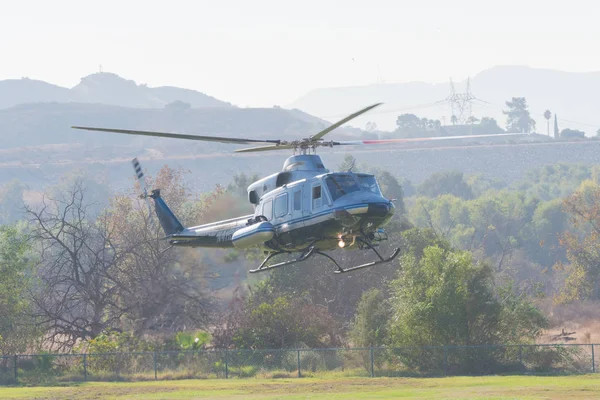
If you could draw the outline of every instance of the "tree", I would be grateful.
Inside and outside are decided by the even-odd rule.
[[[404,191],[402,186],[394,176],[390,172],[378,170],[375,174],[376,178],[378,182],[383,195],[390,199],[395,199],[394,204],[396,208],[396,212],[403,215],[406,211],[404,201]]]
[[[23,193],[25,188],[18,180],[13,180],[0,188],[0,224],[12,224],[18,221],[22,216],[25,204],[23,198]]]
[[[526,99],[523,97],[513,97],[511,101],[506,101],[507,110],[502,112],[507,116],[507,131],[514,132],[528,133],[535,129],[535,122],[531,117],[527,107]]]
[[[123,254],[123,250],[113,247],[113,233],[104,221],[94,222],[89,214],[89,208],[84,200],[85,190],[82,182],[78,182],[74,187],[59,198],[43,198],[40,209],[27,208],[26,212],[32,227],[31,237],[35,242],[40,253],[40,263],[38,270],[39,287],[34,294],[33,298],[39,323],[45,328],[52,344],[56,344],[60,347],[71,347],[81,340],[95,337],[109,327],[116,327],[120,319],[126,311],[126,307],[118,302],[118,295],[121,288],[116,272],[118,263]]]
[[[246,203],[248,197],[247,190],[248,186],[259,179],[259,176],[256,174],[247,175],[243,172],[234,174],[233,180],[227,187],[227,192],[229,192],[238,198],[243,199]]]
[[[483,264],[474,264],[470,253],[446,249],[435,246],[429,246],[424,249],[422,259],[409,255],[402,259],[403,269],[398,279],[391,283],[393,292],[392,303],[393,314],[390,325],[391,342],[395,346],[456,345],[497,344],[496,330],[499,320],[500,306],[494,299],[492,289],[492,273],[490,268]]]
[[[558,115],[554,114],[554,135],[555,139],[559,139],[560,135],[559,134],[559,129],[557,120],[557,116]]]
[[[396,125],[398,130],[414,131],[422,128],[422,122],[420,118],[413,114],[403,114],[397,117]]]
[[[338,345],[337,338],[337,324],[324,308],[310,304],[298,299],[287,296],[279,296],[268,302],[259,303],[250,298],[246,305],[244,315],[237,332],[234,336],[233,341],[237,348],[244,349],[265,349],[296,348],[300,346],[306,346],[310,348],[332,346]]]
[[[342,162],[338,167],[339,172],[340,171],[350,171],[355,169],[356,165],[356,160],[354,156],[348,153],[344,155],[344,158]]]
[[[441,124],[439,120],[432,120],[425,118],[420,118],[413,114],[403,114],[398,116],[396,121],[397,127],[396,132],[400,134],[403,137],[419,137],[432,136],[432,134],[438,134],[441,128]]]
[[[451,117],[451,121],[452,125],[456,125],[458,121],[458,119],[456,115],[452,115]]]
[[[563,129],[560,133],[560,137],[566,139],[581,138],[585,138],[585,132],[578,130],[566,128],[567,129]]]
[[[35,332],[33,322],[31,318],[31,303],[29,294],[33,283],[31,279],[33,260],[29,258],[30,247],[26,235],[14,227],[0,225],[0,353],[5,356],[27,351],[35,338]]]
[[[576,192],[564,201],[564,209],[570,215],[573,229],[560,236],[561,243],[565,248],[569,264],[558,263],[556,269],[565,271],[566,277],[563,288],[557,298],[558,302],[566,303],[571,301],[589,299],[596,300],[600,298],[600,186],[589,180],[583,182]]]
[[[355,347],[361,347],[380,346],[384,345],[387,339],[387,326],[390,316],[390,309],[382,293],[379,289],[374,288],[364,292],[358,305],[354,321],[349,335]]]
[[[545,318],[525,299],[521,298],[513,304],[504,300],[499,300],[495,292],[492,271],[487,264],[474,262],[470,252],[453,250],[447,243],[425,231],[411,230],[404,235],[408,242],[407,249],[401,260],[402,267],[396,280],[389,283],[392,296],[390,301],[392,316],[389,323],[390,346],[439,346],[446,345],[467,346],[503,343],[507,340],[516,343],[533,340],[545,324]],[[424,357],[419,349],[403,353],[402,357],[407,364],[430,368],[438,366],[440,360],[433,357]],[[493,355],[485,354],[474,360],[470,355],[454,353],[453,358],[462,360],[457,365],[465,365],[472,371],[489,366]],[[504,296],[511,292],[507,289]]]
[[[376,129],[378,128],[376,123],[371,121],[368,121],[366,124],[365,129],[366,131],[371,132],[378,130]]]
[[[464,178],[463,173],[458,171],[450,171],[448,172],[434,173],[418,187],[418,194],[422,196],[427,196],[433,198],[445,194],[450,194],[465,199],[469,199],[473,197],[471,189],[465,181]]]
[[[203,269],[192,253],[165,251],[163,243],[159,240],[163,235],[157,223],[151,225],[147,209],[143,203],[134,204],[129,196],[116,196],[110,202],[109,208],[98,214],[91,211],[95,200],[88,198],[85,183],[77,179],[72,187],[56,197],[45,195],[40,207],[25,209],[31,224],[31,236],[40,254],[37,276],[39,283],[33,297],[36,315],[52,344],[62,348],[70,348],[82,340],[92,339],[109,329],[131,329],[138,335],[148,330],[170,329],[176,330],[206,323],[209,301],[203,286]],[[183,207],[187,195],[179,172],[163,167],[155,180],[147,176],[151,186],[165,189],[165,198],[177,214]],[[201,206],[188,207],[193,218],[202,215]]]
[[[551,117],[552,114],[551,114],[550,110],[546,110],[544,113],[544,118],[546,119],[547,123],[547,132],[548,136],[550,136],[549,127],[549,121]]]
[[[596,132],[596,137],[600,137],[600,127]]]
[[[478,133],[485,134],[490,134],[503,133],[504,131],[498,124],[496,120],[494,118],[486,117],[482,117],[482,118],[479,125],[480,129],[479,128]]]

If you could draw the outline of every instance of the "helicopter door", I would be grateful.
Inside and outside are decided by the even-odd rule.
[[[292,196],[291,203],[292,207],[291,208],[291,219],[293,220],[301,218],[303,215],[302,200],[302,186],[298,186],[293,188],[291,195]]]
[[[314,212],[320,210],[324,203],[322,186],[320,182],[312,185],[312,211]]]

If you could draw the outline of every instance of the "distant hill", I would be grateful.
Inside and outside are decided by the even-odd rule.
[[[76,125],[222,136],[261,138],[298,139],[313,135],[328,126],[329,122],[319,119],[299,110],[289,110],[277,107],[269,108],[206,107],[198,108],[129,108],[103,104],[79,103],[37,103],[20,105],[0,110],[0,186],[14,178],[37,187],[47,185],[58,180],[61,173],[77,167],[94,168],[98,166],[116,164],[123,168],[128,168],[130,159],[137,156],[146,161],[153,160],[158,164],[175,163],[178,158],[203,158],[217,153],[227,157],[218,157],[207,169],[195,171],[201,176],[226,173],[230,175],[246,170],[230,162],[231,157],[235,157],[234,151],[245,146],[206,142],[168,139],[76,130],[69,128]],[[330,134],[333,139],[346,140],[370,135],[358,129],[343,127]],[[119,171],[117,181],[126,182],[130,175],[122,175]],[[259,157],[270,158],[261,153]]]
[[[12,79],[0,81],[0,109],[11,107],[18,104],[42,102],[64,102],[69,100],[69,89],[47,83],[42,81],[23,78],[21,79]]]
[[[0,108],[8,108],[17,105],[30,103],[57,102],[98,103],[117,106],[141,108],[161,108],[170,103],[178,100],[190,104],[192,108],[207,107],[233,107],[230,103],[222,101],[198,91],[168,86],[152,88],[145,85],[138,85],[132,80],[128,80],[112,73],[95,73],[81,79],[80,83],[74,87],[69,89],[43,82],[26,78],[18,80],[6,80],[0,81]]]
[[[541,114],[547,109],[558,114],[560,129],[568,127],[584,130],[588,136],[594,135],[600,124],[600,72],[576,73],[517,66],[499,66],[482,71],[471,79],[471,91],[480,101],[473,102],[473,113],[476,117],[489,116],[496,118],[500,126],[505,126],[505,117],[502,113],[506,101],[513,97],[526,97],[533,117],[537,121],[536,132],[546,133],[546,122]],[[446,123],[450,123],[451,109],[447,104],[440,102],[451,94],[450,82],[438,83],[409,82],[411,83],[386,83],[361,86],[316,89],[308,93],[287,106],[289,108],[298,108],[310,114],[331,120],[375,102],[385,102],[383,106],[356,120],[356,126],[364,127],[367,121],[376,122],[380,129],[391,130],[395,128],[396,117],[403,113],[413,113],[421,117],[440,119],[445,115]],[[460,93],[465,91],[467,81],[455,82],[456,91]]]

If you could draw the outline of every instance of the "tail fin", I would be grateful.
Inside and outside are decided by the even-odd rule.
[[[155,206],[155,211],[162,227],[166,235],[170,235],[174,234],[179,233],[184,230],[183,226],[161,197],[160,196],[160,189],[153,189],[149,197],[153,198]]]
[[[141,166],[137,158],[133,158],[132,162],[137,178],[144,193],[139,198],[144,198],[148,207],[149,213],[151,213],[151,208],[147,197],[150,197],[154,199],[156,213],[160,223],[166,235],[170,235],[181,232],[185,229],[180,222],[166,204],[160,196],[160,189],[152,190],[151,194],[148,193],[146,184]],[[153,228],[155,226],[152,218],[149,219]]]

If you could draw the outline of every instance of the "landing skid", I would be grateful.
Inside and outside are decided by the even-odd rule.
[[[334,273],[338,274],[352,271],[380,264],[388,263],[396,258],[400,252],[400,248],[396,248],[389,258],[383,258],[379,252],[375,249],[371,243],[366,240],[359,238],[357,238],[363,246],[369,248],[378,256],[379,260],[349,268],[342,268],[337,262],[337,261],[327,254],[315,249],[313,245],[310,247],[297,258],[294,260],[290,260],[270,265],[266,265],[272,257],[282,254],[289,254],[286,252],[280,251],[269,254],[257,269],[249,270],[250,273],[256,273],[304,261],[312,256],[317,254],[327,258],[334,263],[337,268]]]
[[[292,264],[303,261],[313,255],[314,250],[314,246],[312,246],[303,253],[295,260],[290,260],[266,266],[265,265],[269,260],[275,256],[282,254],[286,254],[288,252],[275,252],[268,255],[258,268],[249,271],[249,273],[255,273],[264,271]]]
[[[380,259],[380,260],[375,261],[357,266],[344,269],[337,265],[338,269],[333,272],[337,274],[344,273],[364,268],[380,264],[388,263],[396,258],[400,252],[400,248],[395,248],[391,256],[385,259],[371,246],[369,246],[377,255]]]

